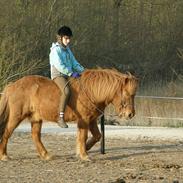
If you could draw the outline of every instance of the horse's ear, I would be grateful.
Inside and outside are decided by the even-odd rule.
[[[132,77],[132,73],[128,71],[126,72],[129,77]]]

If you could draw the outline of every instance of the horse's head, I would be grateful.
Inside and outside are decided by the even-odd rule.
[[[120,83],[118,88],[113,98],[112,103],[114,105],[115,109],[118,114],[120,118],[130,119],[135,115],[134,100],[135,95],[138,83],[138,79],[131,75],[128,77],[129,76],[122,78],[122,79],[121,83]]]

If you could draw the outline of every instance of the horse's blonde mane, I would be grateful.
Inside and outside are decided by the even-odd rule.
[[[125,83],[124,83],[126,78],[128,78],[133,81],[134,80],[136,79],[133,75],[129,74],[123,74],[116,70],[112,69],[104,69],[98,68],[100,69],[93,69],[87,70],[83,73],[81,78],[80,81],[81,91],[87,92],[87,94],[91,97],[95,98],[95,100],[97,99],[98,101],[109,100],[113,97],[118,87],[122,87]],[[134,83],[135,82],[131,82],[133,88]]]

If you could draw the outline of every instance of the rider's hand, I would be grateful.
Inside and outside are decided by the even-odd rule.
[[[76,72],[72,73],[71,77],[75,78],[79,78],[80,76],[80,74]]]

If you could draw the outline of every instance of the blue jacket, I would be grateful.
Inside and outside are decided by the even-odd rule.
[[[57,41],[56,43],[52,43],[52,47],[49,49],[51,50],[49,55],[50,61],[50,65],[55,67],[60,73],[67,76],[71,76],[73,72],[77,72],[80,73],[84,71],[84,67],[79,64],[75,58],[72,52],[68,46],[65,48],[61,46]]]

